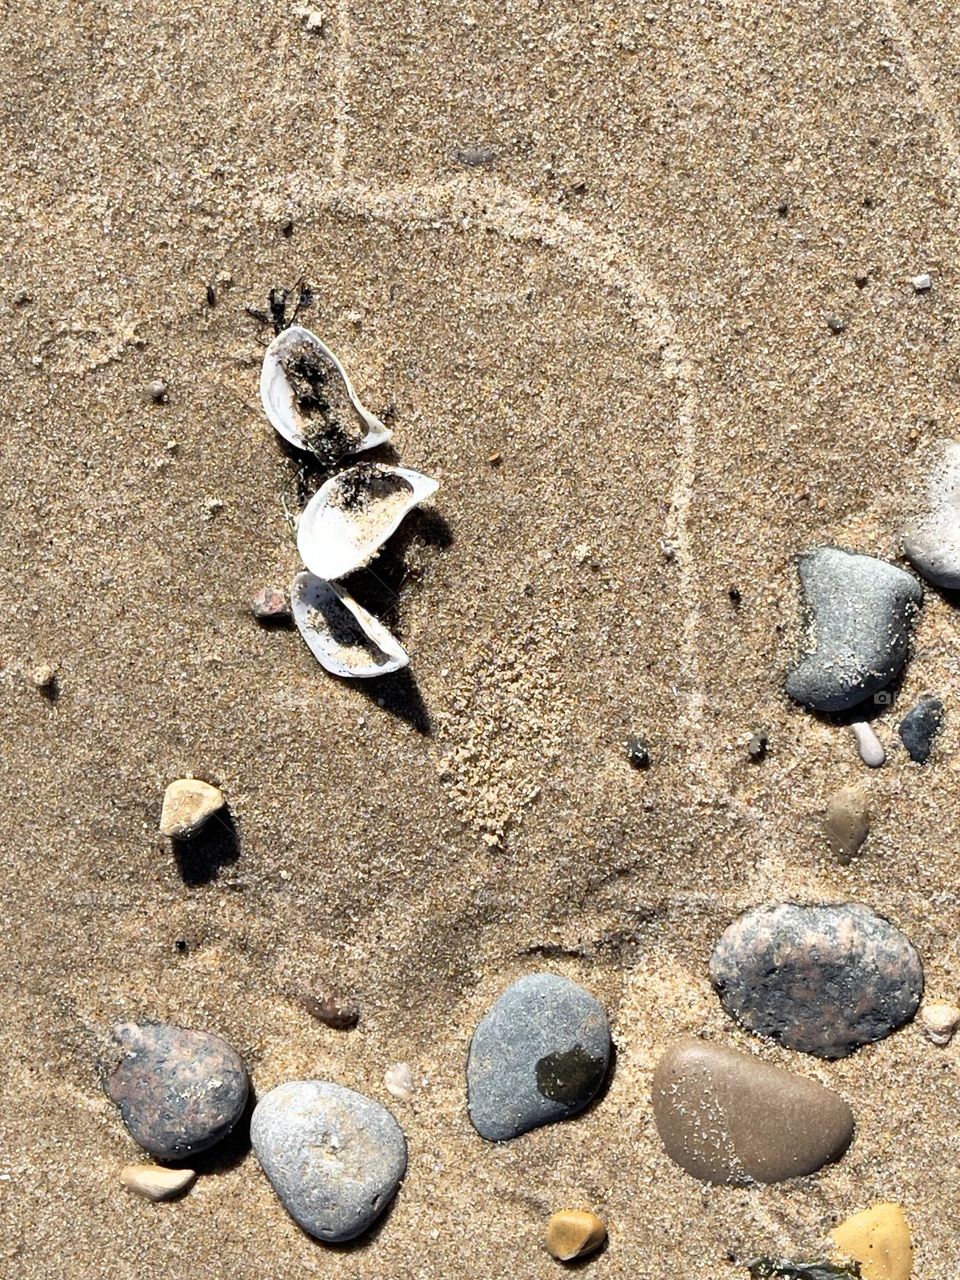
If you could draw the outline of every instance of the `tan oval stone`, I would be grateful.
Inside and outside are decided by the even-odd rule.
[[[183,839],[195,834],[210,817],[225,806],[225,797],[219,788],[199,779],[179,779],[170,783],[165,792],[160,822],[161,835],[176,839]]]
[[[864,1280],[910,1280],[913,1262],[913,1250],[910,1230],[902,1208],[896,1203],[880,1203],[845,1220],[830,1235],[842,1256],[860,1263]]]
[[[133,1192],[155,1202],[169,1199],[186,1190],[196,1178],[196,1172],[191,1169],[174,1169],[146,1164],[127,1165],[121,1170],[120,1177],[122,1184]]]
[[[548,1222],[546,1230],[546,1246],[551,1255],[561,1261],[567,1261],[591,1253],[602,1245],[606,1237],[605,1223],[595,1213],[579,1210],[562,1210],[552,1215]]]
[[[867,796],[859,788],[852,786],[842,788],[832,796],[828,804],[824,821],[824,830],[828,843],[842,865],[849,863],[863,844],[869,832],[870,814]]]
[[[774,1182],[811,1173],[841,1157],[853,1137],[854,1119],[847,1102],[826,1087],[766,1063],[755,1056],[689,1037],[669,1049],[662,1057],[653,1076],[653,1102],[655,1123],[668,1155],[691,1175],[710,1183]]]

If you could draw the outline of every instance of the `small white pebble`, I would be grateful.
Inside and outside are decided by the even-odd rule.
[[[384,1081],[388,1092],[393,1096],[404,1101],[408,1101],[413,1097],[415,1090],[415,1084],[411,1069],[407,1062],[395,1064],[387,1069],[384,1075]]]
[[[911,282],[915,292],[920,293],[929,291],[932,286],[931,276],[927,273],[923,273],[912,278]]]
[[[856,740],[861,759],[869,768],[880,768],[885,762],[886,757],[884,748],[871,725],[866,722],[853,722],[851,728]]]
[[[939,1046],[945,1046],[950,1043],[960,1023],[960,1008],[952,1004],[940,1002],[922,1006],[919,1019],[922,1029],[930,1041]]]

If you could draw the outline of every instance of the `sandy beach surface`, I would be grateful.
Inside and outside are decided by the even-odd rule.
[[[960,34],[947,3],[525,2],[144,3],[15,0],[0,13],[3,515],[0,1022],[0,1270],[23,1279],[546,1278],[562,1272],[542,1247],[544,1219],[559,1207],[595,1208],[608,1223],[609,1246],[585,1268],[596,1280],[738,1279],[754,1254],[823,1255],[833,1225],[877,1199],[902,1203],[915,1234],[917,1280],[956,1275],[958,1051],[933,1047],[915,1025],[836,1064],[777,1049],[740,1031],[711,992],[706,963],[716,938],[738,911],[769,900],[862,901],[895,921],[923,954],[929,999],[955,999],[960,991],[956,721],[960,627],[955,606],[930,590],[899,703],[876,721],[889,764],[867,772],[848,731],[790,706],[781,691],[800,621],[793,556],[825,540],[891,558],[934,442],[957,431]],[[410,1143],[410,1170],[393,1210],[360,1247],[325,1250],[288,1219],[251,1154],[220,1160],[177,1205],[150,1206],[122,1190],[117,1174],[138,1152],[101,1088],[98,1065],[115,1021],[154,1017],[221,1033],[243,1053],[259,1093],[290,1077],[328,1077],[390,1103]],[[294,632],[257,627],[246,601],[264,583],[288,583],[299,565],[288,519],[306,486],[259,409],[258,369],[270,332],[244,311],[304,279],[316,297],[304,319],[339,353],[368,406],[393,422],[396,456],[442,481],[429,510],[411,518],[378,566],[377,605],[412,654],[411,676],[371,687],[327,677]],[[701,1186],[666,1158],[653,1125],[649,1081],[663,1048],[684,1033],[702,1034],[835,1087],[854,1107],[858,1134],[843,1161],[811,1178],[750,1190]],[[608,1094],[584,1116],[499,1146],[481,1141],[466,1118],[464,1068],[471,1030],[508,981],[539,968],[576,978],[608,1008],[618,1053]],[[210,866],[179,866],[157,828],[164,786],[190,772],[223,786],[236,827]],[[877,816],[861,858],[839,867],[821,836],[826,798],[854,780],[868,788]],[[925,690],[945,698],[949,719],[934,762],[920,770],[896,743],[895,720]],[[335,989],[361,1006],[359,1028],[337,1033],[310,1018],[290,995],[301,984]],[[407,1060],[419,1085],[407,1104],[385,1093],[383,1070]],[[44,661],[59,666],[57,698],[39,694],[29,674]],[[623,745],[631,733],[650,742],[651,769],[632,770]],[[745,747],[756,728],[769,731],[770,755],[755,765]],[[168,383],[168,403],[149,400],[152,380]]]

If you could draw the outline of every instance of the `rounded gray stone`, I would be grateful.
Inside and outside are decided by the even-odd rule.
[[[123,1049],[122,1057],[104,1082],[106,1093],[118,1106],[127,1129],[142,1148],[159,1159],[176,1160],[207,1150],[229,1134],[244,1112],[249,1092],[248,1076],[238,1052],[218,1036],[163,1023],[121,1023],[114,1028],[113,1037]]]
[[[520,978],[504,992],[477,1026],[471,1043],[467,1066],[468,1106],[471,1122],[484,1139],[496,1141],[514,1138],[537,1127],[571,1116],[583,1110],[600,1090],[609,1069],[611,1041],[607,1015],[597,1000],[576,983],[555,974],[537,973]]]
[[[726,1011],[749,1030],[791,1048],[825,1058],[844,1058],[862,1045],[884,1038],[914,1016],[923,992],[923,970],[919,954],[900,930],[865,906],[851,903],[814,906],[783,904],[755,908],[734,921],[719,939],[710,962],[710,976]]]
[[[798,557],[798,568],[806,613],[806,630],[801,658],[786,676],[785,688],[790,697],[813,710],[832,713],[856,706],[884,688],[900,673],[908,656],[911,630],[923,598],[922,586],[912,574],[885,561],[833,547],[819,547]]]
[[[407,1148],[403,1132],[391,1113],[380,1103],[346,1087],[319,1079],[286,1082],[267,1093],[255,1108],[251,1125],[252,1146],[259,1161],[286,1210],[307,1233],[327,1243],[350,1241],[370,1228],[392,1202],[407,1168]]]
[[[960,443],[944,440],[938,447],[927,485],[926,509],[907,523],[902,531],[903,553],[928,581],[940,587],[953,590],[960,588]]]

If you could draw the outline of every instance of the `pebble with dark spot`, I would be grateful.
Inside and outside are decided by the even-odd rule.
[[[812,1173],[843,1155],[853,1137],[854,1119],[847,1102],[820,1084],[767,1063],[755,1056],[689,1037],[670,1048],[659,1061],[653,1078],[653,1108],[656,1127],[669,1157],[694,1177],[712,1184],[772,1183]]]
[[[378,1102],[339,1084],[316,1080],[285,1082],[265,1095],[255,1108],[251,1125],[252,1148],[285,1209],[307,1233],[327,1243],[351,1241],[372,1226],[393,1201],[407,1166],[407,1148],[403,1132],[391,1113]]]
[[[123,1050],[123,1056],[104,1083],[106,1094],[119,1106],[124,1123],[140,1146],[158,1159],[177,1160],[208,1149],[228,1135],[244,1113],[249,1091],[248,1077],[239,1053],[218,1036],[163,1023],[122,1023],[114,1027],[113,1036]]]
[[[477,1026],[470,1047],[467,1070],[469,1115],[474,1126],[483,1137],[493,1141],[511,1139],[540,1126],[575,1115],[588,1105],[604,1083],[610,1063],[611,1041],[607,1015],[597,1000],[575,982],[551,973],[535,973],[519,979],[504,992]]]
[[[922,586],[913,575],[885,561],[833,547],[819,547],[798,557],[798,568],[807,616],[802,656],[786,677],[785,688],[790,697],[811,709],[822,712],[836,712],[855,706],[884,688],[900,673],[908,655],[911,630],[923,598]]]
[[[651,763],[651,757],[648,743],[642,737],[631,736],[627,741],[627,758],[633,767],[640,770],[645,770],[649,768]]]
[[[913,761],[920,764],[927,763],[933,748],[934,740],[943,728],[944,714],[944,705],[940,698],[930,695],[922,698],[904,717],[899,726],[899,733],[902,741]]]
[[[814,906],[784,904],[755,908],[734,921],[720,937],[710,962],[710,976],[725,1009],[747,1029],[787,1047],[826,1058],[844,1058],[860,1046],[886,1037],[914,1016],[924,989],[921,959],[907,937],[891,923],[863,905],[851,903]]]

